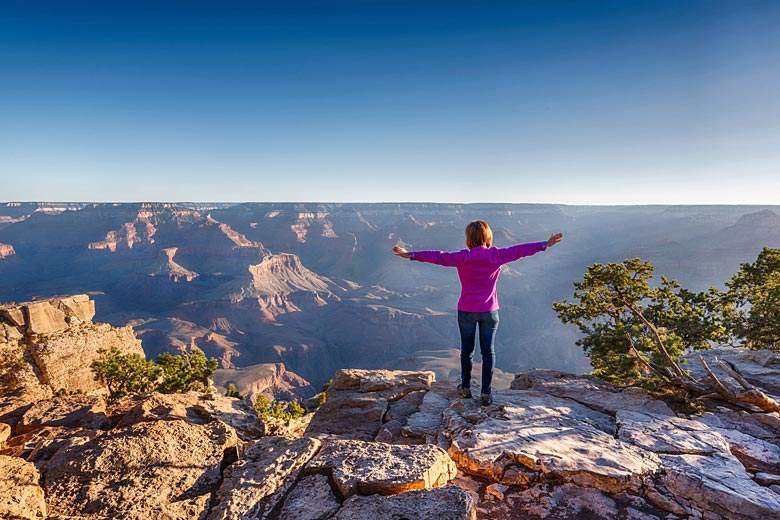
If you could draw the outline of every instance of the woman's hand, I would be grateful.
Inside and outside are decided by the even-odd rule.
[[[562,233],[559,233],[551,235],[547,242],[547,246],[548,248],[553,246],[561,241],[563,235]]]
[[[393,251],[397,256],[408,259],[410,256],[409,252],[405,249],[401,247],[397,246],[393,246]]]

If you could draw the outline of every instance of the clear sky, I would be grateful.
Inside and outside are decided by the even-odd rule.
[[[779,0],[572,1],[363,1],[196,2],[0,0],[0,200],[64,200],[557,202],[575,204],[712,203],[780,204],[780,4]]]

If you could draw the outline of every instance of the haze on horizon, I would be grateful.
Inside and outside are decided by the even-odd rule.
[[[27,2],[6,0],[0,13],[0,200],[99,201],[183,200],[191,201],[476,202],[539,202],[581,204],[780,204],[780,3],[774,1],[498,2],[364,2],[336,1],[267,3],[151,2]]]

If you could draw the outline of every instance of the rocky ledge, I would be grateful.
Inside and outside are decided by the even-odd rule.
[[[692,416],[640,389],[615,387],[590,377],[542,369],[517,375],[509,388],[495,390],[493,406],[483,407],[476,400],[457,397],[453,381],[435,382],[432,373],[377,370],[340,370],[325,393],[325,401],[297,436],[269,436],[249,404],[242,400],[206,394],[143,394],[108,403],[100,393],[45,395],[11,414],[9,400],[0,401],[0,416],[13,419],[0,428],[0,518],[141,519],[153,518],[218,520],[239,518],[279,520],[488,519],[736,520],[780,518],[780,416],[706,400],[704,412]],[[772,353],[727,349],[705,353],[727,358],[770,393],[780,386],[780,359]]]

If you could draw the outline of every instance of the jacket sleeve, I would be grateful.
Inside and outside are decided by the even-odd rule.
[[[536,253],[547,249],[547,241],[522,244],[520,244],[506,248],[497,248],[497,253],[500,264],[502,265]]]
[[[448,252],[428,250],[429,251],[414,251],[410,252],[410,260],[451,267],[455,267],[461,264],[466,257],[467,250],[463,250],[455,252]]]

